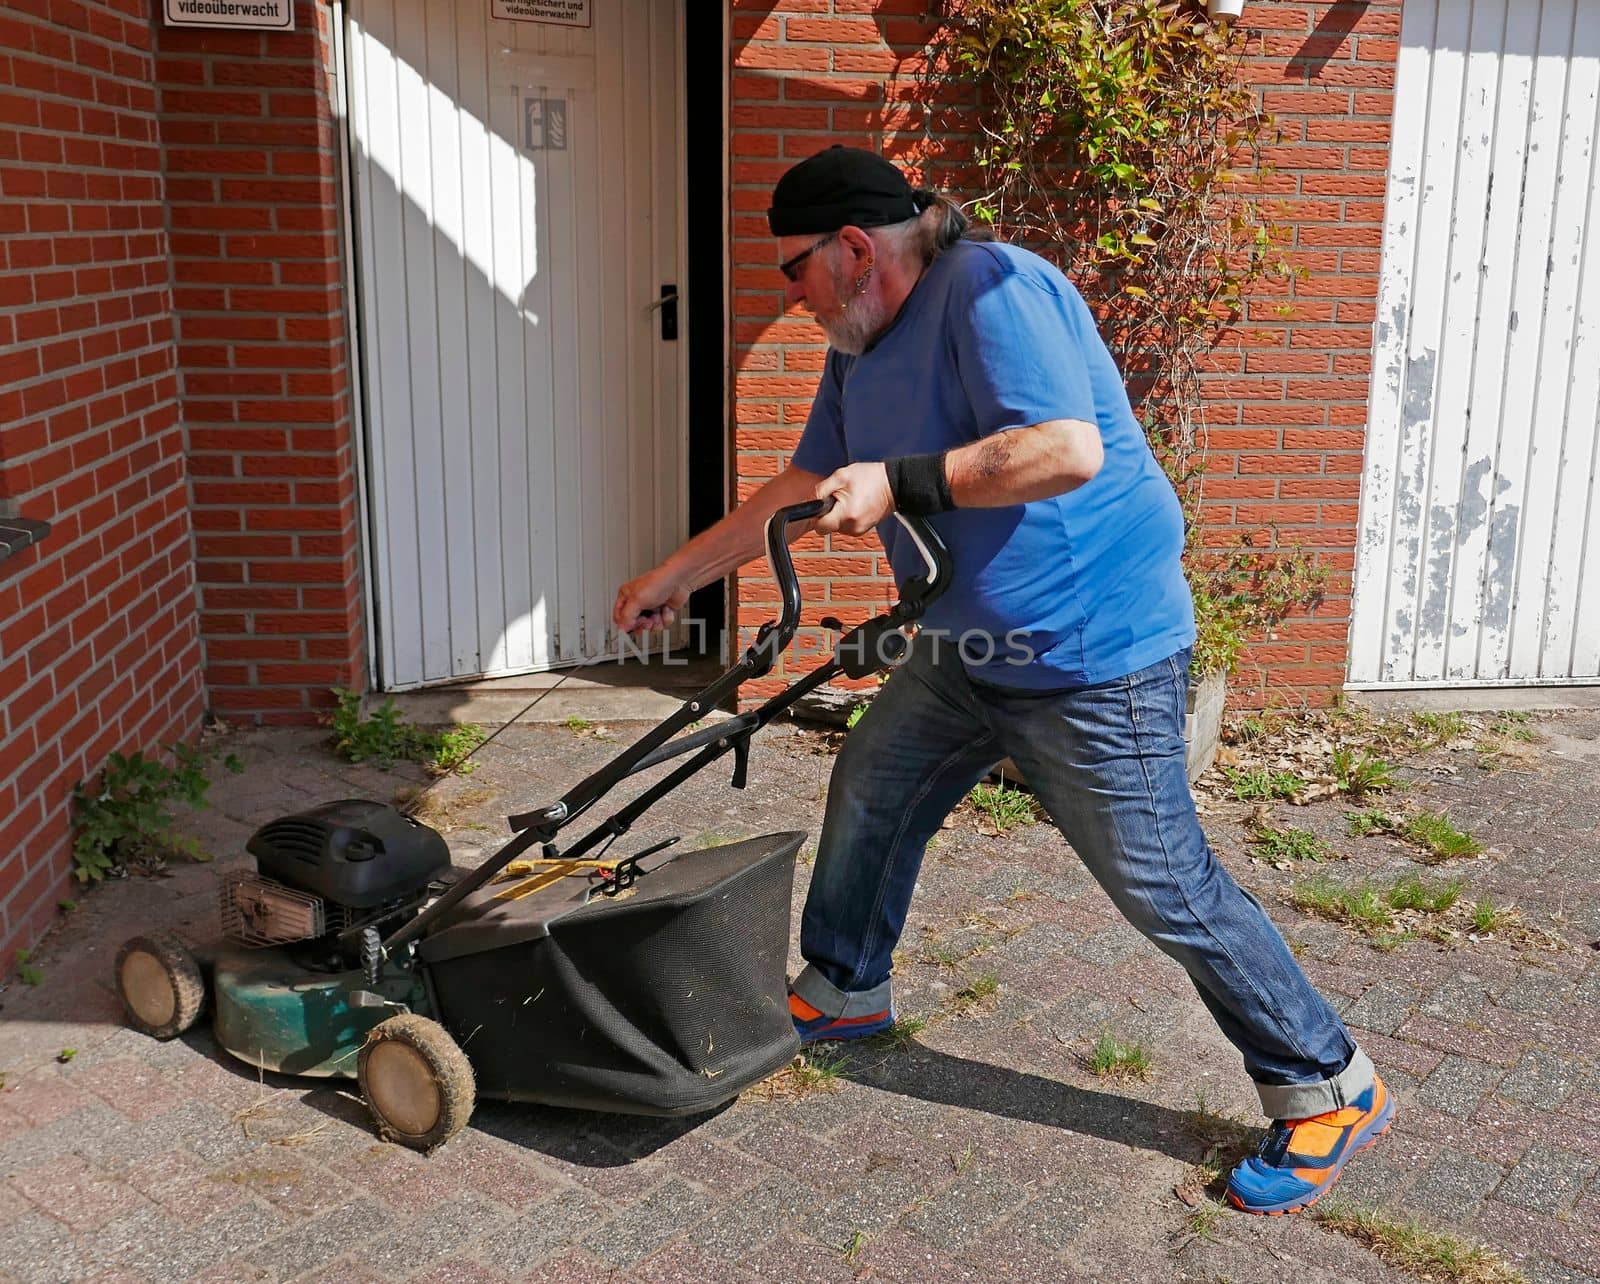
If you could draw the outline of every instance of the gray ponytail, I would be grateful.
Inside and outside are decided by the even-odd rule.
[[[918,260],[925,268],[939,255],[964,238],[981,239],[984,231],[972,229],[965,214],[957,203],[929,188],[918,188],[912,192],[920,213],[905,221],[872,230],[896,253]]]
[[[928,224],[928,261],[952,246],[966,235],[969,225],[966,215],[955,202],[929,188],[915,189],[913,195],[922,212],[919,217]]]

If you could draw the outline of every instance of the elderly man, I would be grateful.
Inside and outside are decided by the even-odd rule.
[[[834,768],[800,939],[806,966],[791,986],[791,1012],[803,1040],[852,1039],[892,1026],[891,963],[926,845],[950,810],[1006,754],[1017,762],[1045,809],[1122,914],[1188,972],[1202,1000],[1242,1057],[1273,1127],[1229,1179],[1229,1200],[1252,1213],[1298,1212],[1328,1190],[1352,1154],[1386,1131],[1394,1108],[1370,1061],[1304,975],[1266,914],[1217,862],[1199,825],[1186,779],[1183,725],[1193,614],[1179,560],[1183,539],[1180,509],[1133,415],[1122,381],[1081,297],[1054,265],[1020,248],[965,239],[961,213],[870,152],[835,146],[791,168],[776,185],[768,215],[790,304],[809,308],[831,344],[813,407],[790,465],[726,517],[618,592],[613,619],[624,631],[670,620],[692,591],[760,554],[762,525],[776,508],[820,496],[836,501],[817,530],[880,534],[898,579],[916,574],[918,559],[891,513],[927,515],[953,550],[956,577],[899,666],[847,738]]]

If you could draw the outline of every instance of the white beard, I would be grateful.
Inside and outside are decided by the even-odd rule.
[[[836,295],[844,300],[838,313],[829,319],[817,314],[816,319],[834,349],[847,355],[860,356],[880,335],[891,319],[881,298],[875,294],[856,294],[851,291],[852,282],[836,273],[834,282]]]

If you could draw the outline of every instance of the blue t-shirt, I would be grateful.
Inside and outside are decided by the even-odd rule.
[[[1183,541],[1181,509],[1131,411],[1124,384],[1081,296],[1061,272],[1041,257],[1011,245],[962,241],[941,255],[923,275],[888,331],[861,357],[830,351],[806,427],[791,462],[798,468],[825,475],[846,464],[959,447],[997,432],[1062,418],[1098,424],[1105,463],[1093,480],[1061,496],[1008,507],[956,509],[930,518],[952,550],[955,572],[950,590],[931,608],[922,625],[959,642],[971,675],[1001,686],[1044,689],[1089,685],[1125,676],[1189,645],[1195,639],[1192,600],[1179,563]],[[897,580],[904,583],[923,569],[916,549],[893,517],[878,527]]]

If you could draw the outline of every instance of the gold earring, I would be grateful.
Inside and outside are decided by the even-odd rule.
[[[864,270],[856,280],[855,285],[855,293],[859,295],[864,292],[873,269],[875,260],[869,256],[866,262]]]

